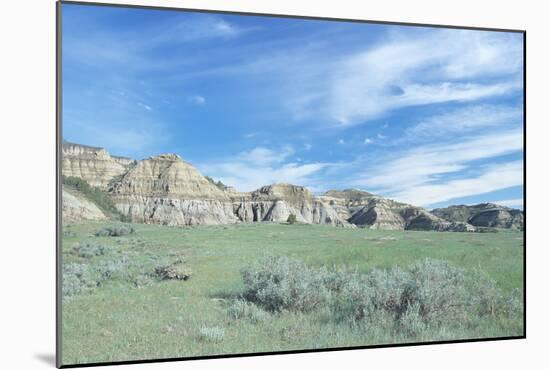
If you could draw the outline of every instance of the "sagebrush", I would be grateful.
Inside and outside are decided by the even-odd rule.
[[[94,234],[99,237],[106,237],[108,236],[113,237],[117,237],[129,235],[135,233],[135,229],[132,225],[123,223],[117,224],[110,224],[103,227]]]
[[[269,257],[243,270],[241,274],[245,287],[242,295],[246,301],[272,313],[288,311],[309,312],[328,307],[330,319],[334,321],[363,327],[378,326],[383,322],[390,324],[389,329],[395,329],[407,335],[416,335],[429,328],[464,326],[487,315],[508,317],[522,313],[521,297],[519,292],[507,295],[503,294],[489,277],[479,272],[471,272],[455,267],[444,261],[429,259],[421,260],[409,268],[373,269],[367,273],[361,273],[354,269],[312,268],[302,262],[284,257]],[[247,306],[241,301],[231,307],[230,314],[244,317]]]

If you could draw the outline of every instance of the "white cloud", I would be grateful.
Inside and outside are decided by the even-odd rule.
[[[278,150],[274,150],[263,147],[257,147],[249,151],[242,152],[238,156],[241,161],[247,162],[256,165],[269,165],[277,163],[281,163],[294,153],[294,149],[290,146],[285,146]]]
[[[475,105],[463,107],[432,116],[407,130],[406,134],[409,136],[422,137],[435,137],[458,132],[469,132],[483,128],[498,126],[500,128],[510,124],[514,124],[518,125],[522,123],[523,113],[521,107],[515,107],[492,105]]]
[[[310,117],[315,113],[319,116],[325,116],[342,125],[358,124],[381,116],[392,110],[406,107],[449,102],[467,102],[510,93],[521,89],[522,52],[521,39],[515,35],[487,32],[451,30],[433,30],[420,35],[416,32],[415,37],[399,36],[363,52],[345,56],[339,61],[322,61],[317,63],[331,63],[325,85],[319,83],[319,75],[312,74],[311,81],[302,81],[300,86],[310,86],[292,99],[293,106],[300,116]],[[317,66],[319,73],[327,74],[327,67]]]
[[[522,208],[524,204],[523,198],[518,198],[516,199],[502,200],[498,201],[494,201],[494,203],[500,205],[508,207],[511,207]]]
[[[155,46],[155,44],[172,43],[185,43],[197,41],[201,41],[206,39],[232,37],[247,31],[238,27],[238,26],[225,20],[214,17],[207,17],[198,17],[194,19],[187,19],[184,21],[169,23],[162,27],[158,27],[150,31],[155,35],[148,42]]]
[[[221,20],[216,23],[215,22],[214,28],[222,34],[230,35],[234,35],[238,33],[239,32],[237,28],[233,25],[223,20]]]
[[[377,135],[378,140],[379,139],[384,139],[388,137],[379,133]]]
[[[394,193],[392,197],[401,201],[418,205],[425,206],[452,199],[481,194],[521,185],[523,184],[523,161],[515,161],[508,163],[495,165],[488,168],[484,174],[471,178],[451,180],[441,183],[417,186]]]
[[[203,96],[199,95],[195,95],[188,98],[188,102],[194,104],[198,105],[202,105],[205,104],[206,100]]]
[[[280,149],[276,150],[260,147],[255,148],[249,151],[242,152],[234,157],[220,163],[208,163],[198,166],[205,174],[209,174],[225,183],[234,187],[241,191],[252,191],[262,186],[274,183],[289,183],[314,188],[318,184],[318,180],[314,177],[323,170],[333,165],[329,163],[312,163],[300,164],[297,159],[296,162],[287,161],[294,152],[293,148],[289,146],[285,146]]]
[[[373,140],[367,137],[364,139],[364,144],[369,144],[373,143]]]
[[[339,139],[338,142],[338,144],[345,144],[345,140],[343,139]]]
[[[143,108],[148,111],[152,111],[152,107],[146,104],[140,102],[137,104]]]
[[[496,176],[481,175],[478,182],[473,182],[475,178],[455,180],[451,179],[443,180],[444,175],[459,173],[463,176],[475,166],[471,163],[479,160],[497,157],[521,151],[523,147],[522,130],[512,130],[495,134],[491,134],[448,145],[425,145],[401,154],[399,158],[386,161],[382,164],[369,169],[365,174],[359,175],[352,181],[353,185],[361,186],[373,191],[398,199],[420,205],[425,205],[463,196],[464,191],[471,194],[488,192],[496,186],[510,187],[510,182],[522,184],[523,176],[517,172],[517,164],[513,169],[518,178],[510,176],[512,180],[506,181],[504,177],[500,184],[487,182],[494,180]],[[498,173],[498,167],[492,169],[486,173]],[[476,183],[480,186],[476,188],[471,183]],[[508,164],[501,164],[502,169]]]

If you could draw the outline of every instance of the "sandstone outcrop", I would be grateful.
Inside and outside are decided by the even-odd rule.
[[[490,227],[523,230],[524,226],[524,214],[520,210],[505,208],[494,208],[481,211],[470,218],[469,223],[475,226],[482,227]]]
[[[328,204],[314,197],[309,190],[303,187],[289,184],[273,184],[275,185],[265,186],[257,190],[235,202],[234,212],[240,220],[245,222],[260,221],[285,222],[290,214],[296,215],[297,222],[319,224],[325,224],[334,226],[349,227],[354,227],[340,216],[336,210]]]
[[[67,223],[85,220],[104,220],[108,218],[106,216],[96,204],[86,198],[76,191],[64,187],[62,191],[62,221]]]
[[[62,148],[62,172],[65,177],[77,177],[86,180],[90,185],[106,189],[111,180],[127,171],[127,170],[135,161],[128,158],[118,157],[113,157],[105,150],[106,149],[71,143],[64,140]]]
[[[454,231],[474,231],[476,226],[523,229],[523,215],[521,211],[502,207],[492,204],[481,204],[473,207],[459,206],[435,210],[431,212],[419,207],[387,199],[365,191],[354,189],[327,191],[323,196],[315,196],[305,187],[282,183],[265,186],[251,192],[239,192],[234,189],[203,175],[192,165],[184,161],[177,154],[162,154],[138,161],[127,158],[110,155],[105,149],[63,142],[63,175],[82,178],[91,185],[106,191],[118,211],[133,222],[160,224],[177,226],[207,224],[227,224],[241,222],[286,222],[290,215],[295,215],[298,222],[343,227],[358,227],[374,229]],[[63,190],[63,218],[69,220],[104,219],[105,215],[99,208],[78,193]]]
[[[461,221],[477,227],[506,228],[509,229],[523,230],[524,226],[524,215],[522,211],[490,203],[484,203],[475,205],[455,205],[445,208],[441,208],[432,210],[432,214],[449,221]]]
[[[374,229],[405,230],[461,231],[474,231],[476,228],[463,222],[451,222],[440,218],[430,213],[426,209],[380,197],[364,191],[350,189],[341,191],[333,190],[327,191],[321,198],[339,208],[345,207],[350,215],[347,220],[358,227]],[[344,213],[343,208],[340,213]]]
[[[233,206],[228,195],[201,175],[196,168],[182,160],[177,154],[164,154],[139,161],[135,166],[131,168],[117,180],[111,183],[107,190],[111,196],[115,205],[119,211],[135,222],[175,225],[218,224],[233,223],[238,220],[233,213]]]

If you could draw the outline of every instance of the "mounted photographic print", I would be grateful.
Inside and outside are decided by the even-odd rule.
[[[525,229],[524,200],[524,31],[483,29],[100,4],[60,2],[58,12],[58,366],[128,363],[435,343],[524,338]]]

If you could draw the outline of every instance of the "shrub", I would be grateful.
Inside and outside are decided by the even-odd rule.
[[[290,214],[287,219],[287,223],[291,224],[295,224],[297,220],[296,215],[294,214]]]
[[[270,257],[241,272],[242,278],[245,285],[244,297],[248,300],[271,312],[277,312],[285,310],[308,311],[315,309],[328,300],[328,291],[323,285],[322,280],[317,273],[307,267],[303,263],[283,257]]]
[[[120,259],[110,260],[106,260],[100,263],[96,266],[96,270],[101,279],[101,283],[105,280],[117,278],[125,277],[128,270],[128,261],[125,257]]]
[[[199,339],[202,340],[210,342],[221,342],[223,339],[225,334],[225,330],[221,327],[216,326],[214,327],[201,327],[199,331]]]
[[[92,270],[85,264],[74,263],[70,263],[63,266],[62,271],[62,295],[65,297],[69,297],[85,293],[96,287],[98,285],[98,281]]]
[[[72,250],[79,256],[86,258],[91,258],[91,257],[103,255],[111,251],[108,247],[98,244],[89,242],[85,242],[80,244]]]
[[[265,320],[270,316],[269,313],[261,309],[256,305],[245,300],[241,299],[237,299],[232,302],[227,308],[227,312],[230,318],[237,320],[247,320],[255,324],[261,321]]]
[[[523,296],[520,289],[515,289],[509,294],[504,294],[497,286],[495,282],[485,273],[477,270],[468,281],[467,288],[470,293],[470,304],[472,308],[478,315],[505,316],[509,317],[521,315],[523,312]]]
[[[208,176],[205,176],[206,179],[212,184],[218,187],[219,189],[224,190],[228,189],[228,186],[224,184],[224,183],[219,180],[217,182],[212,178]]]
[[[142,288],[151,285],[153,282],[153,280],[149,275],[145,274],[140,274],[136,276],[135,276],[132,281],[133,285],[137,288]]]
[[[381,315],[388,315],[395,316],[403,310],[403,303],[402,298],[405,287],[410,278],[410,275],[398,267],[388,270],[374,269],[367,274],[361,274],[356,271],[351,272],[347,271],[341,271],[342,276],[340,278],[343,282],[338,290],[334,291],[330,306],[334,317],[337,321],[355,324],[380,319]]]
[[[498,229],[489,227],[476,227],[474,231],[474,232],[481,233],[498,233]]]
[[[301,262],[282,257],[270,257],[253,265],[241,273],[245,287],[243,296],[246,301],[236,303],[230,309],[230,315],[245,317],[250,306],[245,302],[253,303],[270,312],[279,312],[285,310],[307,312],[323,307],[329,309],[331,318],[338,322],[375,328],[384,323],[386,327],[396,329],[402,334],[408,336],[420,335],[429,328],[442,326],[447,328],[461,326],[473,317],[480,317],[499,314],[509,316],[521,314],[523,306],[521,292],[517,291],[510,295],[503,295],[491,278],[481,272],[468,272],[443,261],[428,259],[421,260],[410,268],[374,269],[364,274],[354,270],[321,268],[313,270]]]
[[[501,292],[497,287],[495,281],[489,278],[487,274],[477,270],[467,282],[467,288],[470,293],[470,304],[477,314],[482,315],[496,315],[501,308],[500,304],[502,299]]]
[[[101,236],[106,237],[104,236],[118,237],[127,235],[135,233],[135,228],[129,224],[125,224],[119,223],[121,224],[113,224],[107,225],[100,229],[94,234],[97,236]]]
[[[499,305],[501,313],[507,316],[521,316],[523,313],[524,305],[523,301],[524,299],[523,291],[519,289],[514,289],[509,295],[505,296],[501,296]]]
[[[425,321],[421,314],[421,308],[420,304],[416,303],[415,304],[407,306],[407,308],[397,321],[397,328],[401,334],[411,337],[417,336],[421,334],[427,330],[428,326]]]
[[[425,259],[416,263],[410,273],[410,280],[404,288],[398,313],[403,315],[410,306],[419,305],[419,314],[425,322],[441,322],[445,320],[452,321],[466,318],[466,309],[469,305],[471,298],[465,288],[466,280],[464,270],[454,267],[443,261],[429,259]]]
[[[192,274],[191,270],[182,262],[177,262],[170,265],[155,267],[155,274],[162,280],[187,280],[191,278]]]
[[[342,286],[341,290],[337,293],[333,295],[330,301],[331,317],[338,322],[343,322],[354,325],[371,317],[374,312],[374,305],[372,304],[373,290],[365,283],[363,278],[358,279],[349,279],[346,284]]]
[[[387,270],[381,269],[374,269],[366,275],[365,280],[372,291],[372,302],[375,309],[381,309],[392,312],[398,312],[403,310],[403,294],[407,285],[410,281],[410,274],[409,272],[398,267]]]

